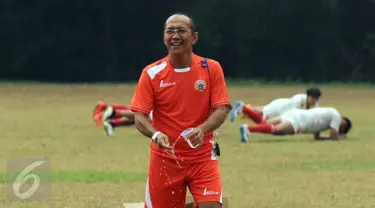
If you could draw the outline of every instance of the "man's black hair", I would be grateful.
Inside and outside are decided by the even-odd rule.
[[[307,96],[310,96],[316,98],[320,98],[322,94],[319,88],[308,88],[306,92]]]
[[[345,134],[347,134],[350,130],[352,127],[352,123],[350,119],[346,117],[342,117],[346,122],[346,126],[343,132]]]

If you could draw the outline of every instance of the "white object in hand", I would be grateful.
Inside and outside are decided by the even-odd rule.
[[[187,137],[187,135],[189,135],[193,130],[193,128],[189,128],[185,130],[181,133],[181,135],[184,139],[189,145],[192,149],[193,147],[193,149],[198,147],[199,145],[199,144],[198,142],[195,146],[191,143],[190,138]]]

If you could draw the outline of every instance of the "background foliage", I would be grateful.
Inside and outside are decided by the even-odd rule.
[[[223,0],[219,1],[213,0],[180,2],[154,1],[140,0],[136,1],[62,0],[37,0],[33,1],[19,0],[1,0],[0,5],[1,27],[2,29],[0,43],[2,54],[0,58],[0,79],[7,79],[74,82],[81,81],[89,82],[96,81],[126,81],[137,80],[142,69],[148,64],[166,55],[166,50],[162,41],[162,30],[165,19],[174,12],[185,12],[192,16],[197,24],[200,35],[200,39],[195,49],[196,54],[216,59],[221,63],[227,77],[245,79],[315,81],[375,81],[375,0],[354,1],[350,0]]]

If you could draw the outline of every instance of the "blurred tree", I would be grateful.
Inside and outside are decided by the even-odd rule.
[[[228,0],[216,1],[212,0],[180,2],[140,0],[136,1],[60,0],[51,1],[43,0],[28,1],[24,0],[4,0],[0,2],[1,32],[0,46],[2,53],[0,57],[0,79],[27,79],[53,81],[124,81],[137,80],[142,69],[148,64],[166,55],[166,50],[162,40],[163,24],[166,18],[174,12],[186,12],[195,19],[200,35],[200,39],[194,50],[199,54],[219,60],[223,67],[227,77],[247,79],[258,78],[273,80],[338,81],[375,81],[375,45],[374,41],[375,27],[375,0],[354,1],[346,0],[286,0],[282,1],[270,0]]]

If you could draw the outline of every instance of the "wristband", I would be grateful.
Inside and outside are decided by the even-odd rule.
[[[152,139],[154,143],[157,143],[157,137],[162,133],[160,131],[156,131],[153,135],[151,139]]]

